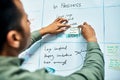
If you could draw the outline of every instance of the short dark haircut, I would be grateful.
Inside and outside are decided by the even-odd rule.
[[[0,52],[3,48],[4,44],[5,44],[7,35],[10,30],[13,30],[22,31],[22,27],[20,25],[20,21],[22,17],[22,14],[15,4],[13,0],[0,0]]]

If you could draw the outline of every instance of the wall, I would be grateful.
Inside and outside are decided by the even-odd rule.
[[[65,76],[81,68],[83,63],[86,52],[86,41],[85,41],[80,33],[80,30],[76,27],[81,24],[85,21],[89,23],[95,29],[97,38],[101,48],[104,54],[105,62],[105,80],[119,80],[120,78],[119,73],[120,75],[120,35],[119,37],[120,31],[120,26],[119,28],[120,22],[120,0],[28,0],[22,0],[23,3],[26,11],[28,13],[30,21],[31,21],[31,31],[33,31],[41,28],[49,24],[53,21],[58,17],[63,17],[68,19],[72,27],[65,32],[58,35],[48,35],[43,37],[43,39],[37,42],[30,48],[21,54],[20,57],[25,58],[26,60],[22,66],[22,68],[27,69],[31,71],[45,67],[50,67],[55,69],[56,70],[55,74],[61,75]]]

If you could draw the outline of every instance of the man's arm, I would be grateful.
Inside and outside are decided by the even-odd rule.
[[[43,36],[47,34],[57,34],[63,32],[68,28],[71,26],[66,24],[68,21],[66,19],[62,18],[56,18],[58,19],[54,20],[54,22],[49,25],[45,27],[40,29],[40,30],[35,31],[31,33],[31,44],[29,45],[31,45],[42,38],[42,36]],[[63,23],[64,21],[64,25]]]
[[[87,53],[85,59],[84,64],[81,70],[78,71],[72,74],[71,77],[75,79],[72,80],[80,80],[78,79],[83,80],[104,80],[104,62],[103,55],[101,51],[97,42],[88,42],[87,45]]]
[[[81,31],[84,38],[86,39],[87,43],[87,52],[83,67],[82,68],[81,70],[77,72],[70,76],[74,77],[75,80],[78,80],[78,78],[81,78],[81,80],[104,80],[104,60],[103,55],[97,42],[97,40],[96,35],[94,30],[90,25],[85,22],[83,25],[80,25]],[[79,76],[80,75],[82,76]]]

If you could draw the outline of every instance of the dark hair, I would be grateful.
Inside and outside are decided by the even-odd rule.
[[[9,31],[12,30],[22,31],[22,27],[20,25],[20,21],[22,17],[22,15],[20,11],[17,7],[13,1],[14,0],[0,0],[0,52],[3,48],[4,44],[6,41],[6,37]]]

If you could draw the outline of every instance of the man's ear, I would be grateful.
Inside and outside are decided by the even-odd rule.
[[[7,38],[8,45],[14,48],[19,48],[20,47],[21,37],[20,33],[14,30],[13,30],[9,32],[8,31]]]

